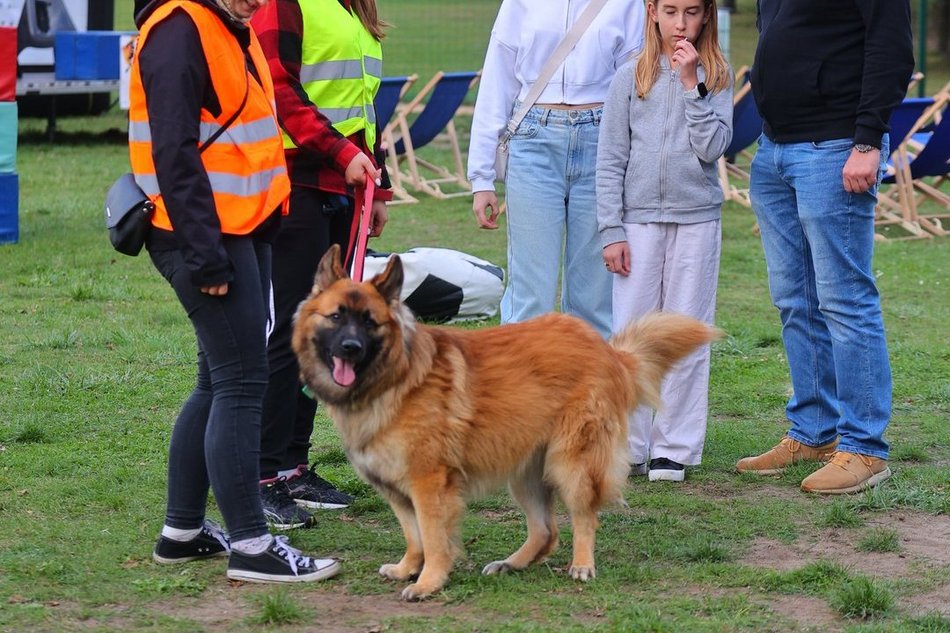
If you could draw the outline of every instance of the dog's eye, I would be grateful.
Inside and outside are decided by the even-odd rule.
[[[327,317],[333,321],[338,321],[341,319],[341,315],[339,312],[335,312],[331,314]]]
[[[376,327],[377,325],[376,321],[373,318],[371,313],[367,312],[363,316],[363,320],[365,325],[369,327]]]

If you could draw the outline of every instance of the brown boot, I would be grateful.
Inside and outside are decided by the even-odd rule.
[[[856,492],[873,486],[889,477],[891,473],[886,460],[874,457],[853,453],[837,451],[830,462],[804,479],[801,485],[802,491],[824,494],[844,494]]]
[[[748,472],[763,475],[773,475],[780,474],[786,467],[801,461],[818,461],[825,462],[832,458],[838,442],[837,438],[828,444],[816,447],[810,447],[787,436],[781,440],[781,442],[770,450],[760,455],[741,459],[736,465],[736,471],[741,472]]]

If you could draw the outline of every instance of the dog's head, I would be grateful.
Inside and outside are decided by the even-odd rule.
[[[383,272],[366,282],[358,283],[351,280],[340,262],[340,247],[334,244],[320,260],[311,294],[297,309],[292,343],[299,362],[302,380],[321,400],[333,404],[353,403],[382,378],[394,350],[402,348],[403,338],[414,322],[411,313],[400,301],[404,270],[398,256],[392,257]]]

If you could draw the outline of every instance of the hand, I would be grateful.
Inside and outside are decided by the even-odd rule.
[[[845,190],[850,193],[863,193],[869,190],[877,181],[880,164],[880,150],[874,149],[868,152],[862,153],[853,149],[842,171],[843,183]]]
[[[680,79],[685,90],[692,90],[698,83],[697,67],[699,59],[699,55],[694,46],[691,42],[685,39],[681,39],[676,43],[672,57],[671,62],[678,66],[680,70]]]
[[[365,186],[367,177],[371,178],[378,185],[381,177],[381,170],[377,168],[366,154],[360,152],[353,158],[347,166],[344,175],[347,185],[361,188]]]
[[[630,274],[631,268],[629,245],[627,242],[616,242],[603,248],[603,258],[608,271],[625,277]]]
[[[494,191],[480,191],[474,193],[473,204],[473,210],[478,224],[481,228],[490,229],[495,229],[499,228],[496,220],[501,213],[497,197]],[[485,214],[490,208],[490,213]]]
[[[211,296],[223,296],[227,295],[229,287],[228,283],[224,281],[224,283],[216,285],[200,287],[200,291]]]
[[[385,226],[388,220],[388,210],[385,201],[377,200],[373,200],[372,205],[369,232],[369,237],[379,237],[382,233]]]

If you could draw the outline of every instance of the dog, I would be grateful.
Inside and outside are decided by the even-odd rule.
[[[360,284],[350,279],[339,261],[339,247],[333,246],[320,261],[312,291],[296,312],[292,343],[299,362],[302,382],[326,405],[352,467],[391,505],[405,535],[406,551],[399,563],[381,565],[379,574],[396,582],[416,579],[401,592],[405,600],[418,600],[442,589],[461,549],[458,529],[468,499],[506,484],[526,515],[528,534],[523,546],[506,558],[485,565],[484,575],[519,570],[546,558],[558,546],[555,495],[566,505],[573,528],[573,556],[568,574],[583,582],[595,577],[594,545],[599,509],[613,502],[623,503],[622,489],[628,475],[627,416],[641,401],[658,407],[661,379],[676,361],[719,336],[719,331],[694,319],[671,313],[655,313],[629,326],[606,342],[592,327],[571,315],[551,314],[520,323],[473,330],[420,324],[400,300],[404,269],[395,255],[381,273]]]

